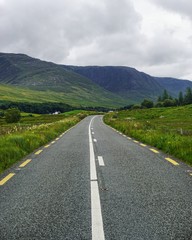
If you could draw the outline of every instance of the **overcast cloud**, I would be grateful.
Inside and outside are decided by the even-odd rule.
[[[191,70],[192,62],[192,0],[84,0],[0,0],[0,51],[5,52],[24,53],[41,59],[63,64],[84,65],[122,65],[134,67],[140,70],[155,76],[170,76],[192,80],[192,74]]]

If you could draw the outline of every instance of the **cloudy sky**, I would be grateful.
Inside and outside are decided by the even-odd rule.
[[[63,64],[84,65],[119,65],[130,66],[155,76],[170,76],[192,80],[192,0],[84,0],[0,0],[0,52],[24,53],[37,58]]]

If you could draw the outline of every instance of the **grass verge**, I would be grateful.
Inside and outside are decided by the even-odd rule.
[[[63,119],[58,121],[40,124],[33,124],[25,130],[19,131],[9,134],[4,135],[0,139],[0,173],[4,171],[4,170],[8,168],[16,162],[35,150],[40,147],[54,139],[59,135],[64,132],[68,129],[76,124],[90,113],[79,113],[75,115],[71,113],[67,116],[63,116]],[[48,118],[48,116],[45,117]]]
[[[155,147],[191,165],[192,165],[192,105],[188,105],[188,106],[168,108],[161,108],[133,110],[115,112],[106,114],[104,118],[105,123],[109,125],[123,133],[140,141]]]

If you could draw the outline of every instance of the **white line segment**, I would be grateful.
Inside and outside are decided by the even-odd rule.
[[[90,170],[91,190],[91,206],[92,226],[92,240],[105,240],[103,225],[103,222],[101,208],[100,200],[98,183],[97,176],[95,160],[95,156],[94,151],[92,138],[91,133],[91,125],[95,117],[93,117],[90,122],[89,127],[89,139],[90,159]]]
[[[98,161],[100,166],[105,166],[105,164],[102,156],[98,156]]]
[[[90,123],[89,128],[89,140],[90,156],[90,179],[93,180],[97,179],[96,169],[95,160],[94,150],[93,146],[93,142],[92,140],[90,127],[92,122],[94,118],[95,117],[93,117]]]
[[[99,195],[98,182],[96,181],[92,181],[91,184],[91,194],[92,218],[92,240],[105,240],[103,227],[103,223],[101,211],[100,197]]]

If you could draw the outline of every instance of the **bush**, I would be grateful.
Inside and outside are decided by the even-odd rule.
[[[138,104],[134,104],[136,105],[133,105],[131,109],[133,110],[136,109],[140,109],[142,107]]]
[[[176,104],[176,102],[175,101],[170,99],[166,99],[163,103],[164,108],[165,107],[169,107],[177,105]]]
[[[146,99],[145,98],[141,104],[142,107],[145,108],[152,108],[154,105],[153,101]]]
[[[5,113],[5,119],[7,123],[14,123],[19,122],[19,121],[21,117],[20,111],[18,109],[14,108],[10,109],[8,109]]]
[[[157,102],[155,105],[156,109],[157,108],[163,107],[163,102]]]
[[[3,117],[4,117],[4,112],[2,111],[0,111],[0,118]]]

